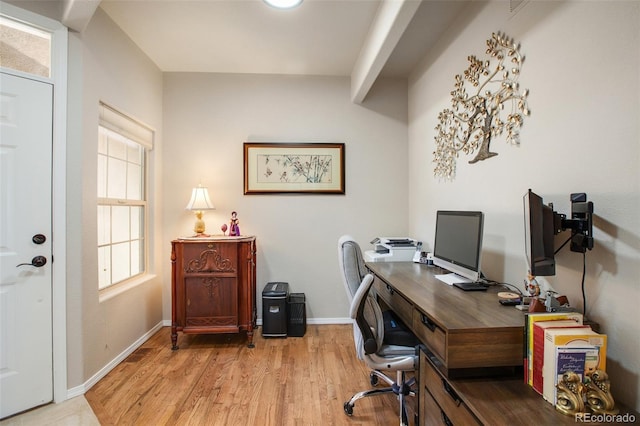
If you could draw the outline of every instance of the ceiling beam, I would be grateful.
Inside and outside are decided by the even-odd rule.
[[[99,5],[102,0],[63,0],[63,4],[62,23],[69,28],[78,32],[84,31]]]
[[[377,13],[357,59],[351,74],[351,98],[353,103],[362,103],[384,66],[419,7],[421,0],[382,0]]]

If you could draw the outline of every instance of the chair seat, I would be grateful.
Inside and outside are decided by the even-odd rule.
[[[394,312],[390,310],[383,311],[384,334],[383,343],[391,345],[414,347],[420,343],[415,335],[402,321]]]
[[[400,357],[415,356],[415,348],[403,346],[393,345],[389,345],[383,344],[377,352],[377,354],[383,357]]]
[[[417,367],[418,357],[415,353],[414,348],[401,347],[392,345],[383,345],[377,353],[367,355],[365,362],[370,369],[377,370],[404,371],[414,371]]]

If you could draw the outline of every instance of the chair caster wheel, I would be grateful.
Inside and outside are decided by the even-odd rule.
[[[347,416],[352,416],[353,412],[353,404],[352,406],[349,402],[345,402],[347,403],[344,403],[344,410]]]
[[[370,373],[370,382],[371,386],[377,386],[379,382],[379,377],[373,373]]]

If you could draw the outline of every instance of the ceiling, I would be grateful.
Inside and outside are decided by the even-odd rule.
[[[377,18],[380,0],[306,0],[296,8],[288,10],[275,10],[259,0],[102,0],[99,5],[122,30],[165,72],[192,72],[290,74],[338,76],[350,76],[363,47],[378,35],[368,33]],[[398,30],[403,32],[390,55],[384,58],[384,65],[380,74],[386,76],[406,77],[448,26],[466,1],[423,0],[407,26]]]

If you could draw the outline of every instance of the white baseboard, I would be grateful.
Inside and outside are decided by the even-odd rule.
[[[353,319],[346,317],[339,317],[335,318],[307,318],[307,325],[317,325],[338,324],[349,324],[353,323]],[[162,323],[163,326],[171,326],[171,320],[164,320]],[[263,323],[262,318],[257,318],[257,326],[262,326]]]
[[[81,385],[75,387],[67,390],[67,400],[77,396],[83,395],[94,385],[101,379],[106,376],[109,372],[144,343],[152,336],[163,327],[165,322],[163,320],[138,339],[121,353],[96,373],[91,378]]]
[[[339,324],[353,324],[353,319],[346,317],[339,317],[335,318],[307,318],[307,325],[318,325]],[[171,326],[171,320],[163,320],[163,326]],[[257,326],[262,326],[263,322],[262,318],[257,318]]]
[[[340,324],[350,324],[353,322],[351,318],[346,317],[344,318],[313,318],[307,319],[307,324],[313,325],[317,325]]]

